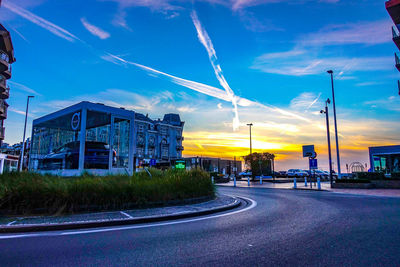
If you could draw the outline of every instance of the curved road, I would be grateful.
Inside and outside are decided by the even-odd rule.
[[[268,265],[291,266],[400,266],[400,198],[393,198],[362,196],[326,192],[247,188],[234,188],[218,187],[220,193],[245,197],[257,202],[242,212],[226,212],[224,216],[208,216],[165,223],[89,230],[40,233],[35,236],[27,235],[0,235],[0,266],[87,266],[91,265],[120,266],[200,265],[207,266],[221,265],[230,266],[264,266]]]

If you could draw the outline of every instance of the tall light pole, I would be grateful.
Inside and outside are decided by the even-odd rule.
[[[251,129],[253,125],[254,124],[250,123],[246,125],[249,126],[250,132],[250,154],[252,154],[252,136]]]
[[[25,118],[24,129],[23,135],[23,139],[21,151],[20,156],[20,162],[19,171],[22,171],[24,158],[25,142],[26,129],[28,113],[29,103],[30,98],[34,98],[34,96],[28,96],[27,98],[27,102]]]
[[[327,136],[328,147],[329,163],[329,169],[330,179],[331,187],[333,183],[332,166],[331,151],[330,136],[329,121],[329,117],[328,104],[330,104],[330,99],[328,98],[325,103],[326,103],[325,110],[321,110],[320,113],[325,113],[326,117]]]
[[[333,77],[333,72],[332,70],[328,70],[327,73],[329,73],[331,77],[332,93],[333,108],[334,116],[335,135],[336,141],[336,149],[337,157],[338,173],[338,177],[340,180],[341,176],[341,172],[339,148],[338,136],[337,127],[336,111],[335,102],[334,86]]]

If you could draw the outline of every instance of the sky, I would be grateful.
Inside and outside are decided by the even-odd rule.
[[[28,128],[30,134],[33,119],[84,100],[130,109],[150,116],[155,119],[166,113],[178,113],[185,122],[184,135],[184,156],[211,156],[231,159],[249,154],[249,127],[245,124],[252,123],[253,151],[276,153],[276,169],[307,168],[309,162],[302,157],[302,146],[314,143],[321,168],[327,169],[328,164],[325,116],[319,112],[325,107],[325,99],[332,98],[329,68],[334,71],[336,106],[342,171],[346,171],[346,165],[355,162],[368,163],[368,147],[400,144],[400,98],[397,87],[398,72],[394,66],[395,46],[391,39],[392,22],[385,9],[384,1],[368,0],[352,1],[336,0],[115,0],[57,1],[53,0],[3,0],[0,10],[0,21],[11,33],[17,61],[12,66],[13,76],[9,83],[11,89],[5,141],[11,144],[22,141],[25,108],[27,95],[35,95],[30,105]],[[329,105],[333,160],[337,168],[331,105]]]

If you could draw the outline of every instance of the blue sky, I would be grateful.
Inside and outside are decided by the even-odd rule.
[[[278,167],[306,167],[300,153],[302,144],[315,144],[320,154],[322,167],[326,165],[326,141],[324,117],[319,114],[326,98],[330,96],[330,80],[326,70],[334,69],[339,130],[343,165],[355,161],[368,162],[367,146],[399,143],[400,103],[395,82],[400,76],[394,66],[395,46],[391,40],[391,20],[384,7],[384,1],[305,0],[301,1],[257,0],[204,0],[200,1],[140,0],[90,0],[86,1],[4,0],[0,13],[1,22],[11,31],[17,60],[13,67],[9,114],[6,124],[6,142],[13,143],[22,140],[23,116],[27,94],[35,94],[30,120],[82,100],[86,100],[130,108],[157,118],[168,112],[178,112],[185,121],[185,155],[216,155],[228,157],[245,155],[248,148],[248,122],[254,122],[254,146],[257,151],[269,151],[278,154]]]

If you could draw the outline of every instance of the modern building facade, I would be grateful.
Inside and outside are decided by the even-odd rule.
[[[200,168],[208,172],[217,172],[223,174],[229,174],[227,175],[236,174],[242,172],[242,161],[238,160],[232,160],[216,158],[204,157],[190,157],[185,159],[186,169],[195,168]]]
[[[385,2],[386,9],[391,17],[395,25],[395,26],[392,27],[392,30],[393,40],[399,50],[400,48],[400,0],[391,0]],[[400,59],[397,53],[394,54],[395,58],[395,65],[399,72],[400,70]],[[399,96],[400,94],[400,81],[398,81],[398,82]]]
[[[10,33],[5,29],[3,25],[0,24],[0,146],[3,141],[5,137],[5,127],[4,122],[7,117],[7,113],[8,105],[6,101],[9,97],[10,92],[10,88],[8,86],[6,81],[11,78],[11,74],[12,72],[11,68],[11,64],[15,62],[13,45],[12,44]]]
[[[184,122],[180,121],[179,114],[166,114],[162,120],[152,120],[141,114],[121,108],[117,108],[84,101],[37,119],[33,120],[31,143],[29,158],[29,170],[65,176],[79,175],[84,171],[100,175],[111,173],[123,173],[132,174],[141,161],[151,161],[154,165],[180,158],[183,149],[182,144],[182,134]]]
[[[390,146],[370,147],[369,150],[370,164],[372,172],[382,172],[388,174],[395,172],[400,172],[400,145],[396,145],[394,146]]]

